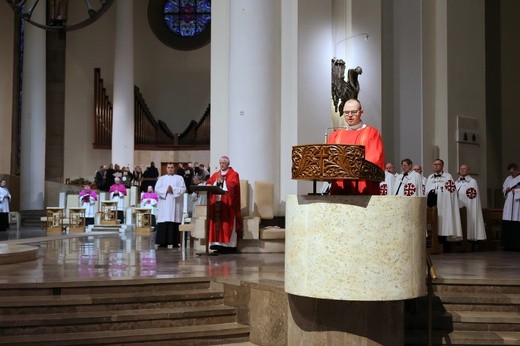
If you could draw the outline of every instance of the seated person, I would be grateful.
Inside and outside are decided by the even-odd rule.
[[[153,187],[149,184],[147,191],[147,192],[141,194],[141,208],[146,208],[151,210],[152,220],[152,225],[154,228],[156,224],[157,206],[157,205],[159,198],[158,194],[154,192]]]
[[[117,177],[114,180],[115,183],[111,186],[109,191],[110,195],[110,199],[117,202],[117,216],[121,223],[124,223],[124,197],[125,197],[127,193],[126,191],[126,187],[122,184],[120,179],[121,178]]]

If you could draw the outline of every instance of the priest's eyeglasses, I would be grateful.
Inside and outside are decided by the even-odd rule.
[[[353,115],[351,116],[358,116],[360,112],[360,110],[350,111],[345,110],[343,113],[345,116]]]

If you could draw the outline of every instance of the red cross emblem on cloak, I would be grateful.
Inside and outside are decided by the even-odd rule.
[[[404,187],[404,195],[407,196],[413,196],[415,194],[416,190],[416,188],[414,184],[412,183],[406,183]]]
[[[451,193],[452,193],[456,190],[456,186],[454,182],[452,180],[448,180],[445,184],[445,186],[446,190],[447,190]]]
[[[475,199],[477,196],[477,192],[475,188],[471,187],[466,190],[466,196],[470,199]]]
[[[388,193],[388,187],[386,183],[381,183],[380,186],[380,195],[387,195]]]

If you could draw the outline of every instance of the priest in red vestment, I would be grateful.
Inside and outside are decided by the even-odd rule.
[[[243,235],[243,223],[241,213],[240,190],[240,183],[239,174],[230,166],[230,160],[226,155],[219,159],[220,170],[214,173],[207,182],[207,185],[215,185],[220,187],[228,193],[222,195],[212,194],[209,206],[210,210],[209,229],[209,241],[210,249],[214,250],[219,253],[236,253],[237,239],[241,239]]]
[[[381,136],[378,130],[363,123],[361,119],[363,112],[361,104],[358,100],[352,99],[345,103],[343,114],[348,127],[335,130],[331,134],[327,140],[327,144],[338,144],[361,145],[365,146],[365,159],[375,164],[384,170],[385,166],[383,143]],[[332,182],[330,194],[342,194],[349,195],[353,194],[372,195],[379,195],[379,183],[361,180],[356,182],[349,180],[338,180]]]

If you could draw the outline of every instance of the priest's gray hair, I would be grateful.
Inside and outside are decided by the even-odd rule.
[[[222,161],[226,162],[226,163],[230,164],[230,160],[228,156],[222,156],[219,161],[219,162]]]

